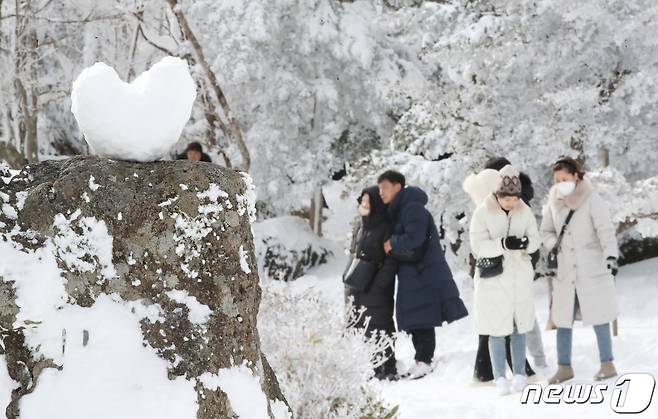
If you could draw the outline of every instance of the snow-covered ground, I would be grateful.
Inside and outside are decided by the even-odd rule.
[[[400,407],[401,419],[461,418],[506,418],[561,419],[586,417],[597,418],[618,416],[610,407],[611,392],[607,393],[605,401],[600,404],[521,405],[519,393],[502,397],[497,395],[493,384],[475,384],[472,378],[477,341],[473,320],[470,316],[462,321],[436,329],[437,339],[433,374],[421,380],[376,384],[387,402]],[[615,361],[619,373],[649,373],[658,378],[658,283],[655,272],[658,272],[658,258],[622,267],[617,282],[621,314],[619,318],[619,336],[612,339]],[[343,292],[341,275],[347,258],[341,252],[330,263],[311,270],[307,275],[288,285],[291,292],[301,292],[313,288],[336,304],[343,304]],[[593,383],[592,378],[599,366],[595,336],[592,329],[576,322],[573,345],[573,364],[576,374],[575,383]],[[351,217],[348,203],[339,199],[338,186],[334,184],[324,191],[330,206],[335,209],[330,215],[327,225],[332,226],[333,238],[345,237],[349,228],[345,224]],[[537,378],[528,381],[544,384],[556,367],[555,331],[543,331],[543,339],[549,367],[537,370]],[[535,282],[537,314],[541,326],[545,325],[548,317],[548,292],[545,280]],[[397,340],[396,355],[401,372],[410,365],[414,354],[410,338],[404,335]],[[466,305],[472,312],[473,306],[471,282],[464,272],[455,272]],[[654,396],[654,400],[647,410],[636,417],[658,418],[658,397]],[[611,391],[615,383],[613,379],[607,382]]]
[[[437,341],[434,364],[435,372],[421,380],[378,384],[386,401],[400,407],[401,419],[461,418],[512,418],[555,419],[580,418],[588,415],[593,418],[619,416],[609,408],[610,392],[604,402],[598,405],[545,405],[521,405],[519,393],[503,397],[497,395],[492,384],[475,384],[472,378],[477,341],[472,317],[468,317],[462,321],[436,329]],[[617,283],[622,313],[619,319],[619,336],[612,339],[618,373],[645,372],[658,378],[658,284],[654,272],[658,272],[658,258],[621,268]],[[290,285],[292,292],[299,292],[312,288],[337,304],[343,304],[343,291],[340,277],[346,259],[340,255],[329,264],[319,267]],[[599,368],[595,336],[592,329],[576,322],[573,350],[573,363],[576,374],[575,383],[593,383],[591,378]],[[543,336],[549,367],[537,370],[538,379],[529,381],[544,383],[556,366],[555,332],[544,331]],[[414,353],[411,341],[406,335],[397,339],[396,354],[400,370],[404,371],[412,362]],[[545,325],[548,314],[548,295],[546,282],[541,280],[536,283],[537,316],[541,325]],[[460,283],[461,292],[468,309],[472,310],[472,291],[464,281]],[[652,405],[638,417],[654,418],[658,416],[658,397],[654,397]],[[607,382],[612,390],[614,379]]]

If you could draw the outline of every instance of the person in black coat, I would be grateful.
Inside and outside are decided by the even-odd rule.
[[[368,337],[375,333],[384,333],[392,339],[395,332],[395,325],[393,321],[395,280],[397,269],[397,263],[390,257],[385,254],[382,244],[391,237],[392,228],[386,217],[386,207],[379,196],[377,186],[365,189],[358,198],[360,217],[355,224],[352,236],[348,270],[355,258],[376,262],[378,269],[369,287],[364,291],[359,291],[346,285],[345,290],[346,303],[350,296],[353,300],[354,309],[364,308],[365,312],[360,317],[355,327],[366,327],[366,333]],[[384,353],[385,363],[375,369],[375,377],[381,380],[396,380],[398,376],[393,348],[389,347]]]
[[[474,379],[478,381],[485,382],[493,380],[493,374],[488,343],[489,339],[489,335],[479,335],[479,340],[474,369]],[[534,195],[534,190],[530,177],[524,173],[520,173],[519,178],[521,182],[521,198],[529,207]],[[504,157],[494,157],[486,162],[485,169],[491,169],[499,171],[504,167],[512,164]],[[511,359],[510,336],[506,337],[507,360],[511,368],[512,363]],[[533,267],[535,267],[539,259],[540,255],[539,250],[531,254]],[[526,359],[526,374],[528,377],[536,374]],[[475,261],[471,254],[471,262],[474,268]],[[542,345],[540,340],[539,345]]]
[[[431,214],[425,207],[428,201],[428,195],[418,187],[405,186],[405,177],[398,172],[388,171],[379,176],[378,185],[383,202],[389,204],[388,213],[393,223],[393,233],[390,240],[384,243],[384,250],[399,261],[398,276],[398,286],[396,302],[396,317],[398,328],[410,334],[416,351],[414,364],[407,374],[409,378],[415,379],[423,377],[432,371],[431,365],[436,344],[434,328],[466,317],[468,313],[452,275],[439,240],[439,232]],[[420,258],[414,262],[404,261],[403,253],[418,253]]]

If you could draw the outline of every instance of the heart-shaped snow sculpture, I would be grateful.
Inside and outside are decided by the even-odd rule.
[[[74,82],[72,88],[72,111],[86,140],[94,154],[114,159],[146,162],[159,160],[167,154],[178,140],[185,125],[190,117],[196,94],[196,88],[186,63],[179,58],[165,57],[130,83],[123,82],[113,68],[101,62],[83,70]]]

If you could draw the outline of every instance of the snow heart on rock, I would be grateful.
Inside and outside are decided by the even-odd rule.
[[[195,84],[184,61],[175,57],[165,57],[130,83],[122,81],[115,70],[101,61],[83,70],[73,83],[71,96],[72,100],[71,109],[86,140],[94,154],[112,159],[147,162],[159,160],[167,154],[178,140],[185,125],[190,117],[196,94]]]

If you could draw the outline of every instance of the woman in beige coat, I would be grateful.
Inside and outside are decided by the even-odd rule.
[[[475,307],[475,319],[478,335],[490,335],[489,348],[495,382],[500,394],[509,394],[509,385],[505,376],[506,357],[505,336],[511,335],[511,344],[513,377],[512,386],[515,391],[522,391],[526,384],[525,367],[525,333],[531,331],[535,323],[533,291],[534,270],[531,261],[530,254],[538,250],[541,242],[535,218],[531,210],[521,199],[521,185],[518,171],[509,165],[495,173],[498,177],[495,193],[490,193],[473,213],[469,234],[472,251],[480,263],[483,259],[502,258],[502,270],[497,276],[481,278],[480,270],[476,268],[474,301]]]
[[[614,277],[616,273],[618,252],[615,232],[606,202],[595,192],[577,160],[567,157],[557,161],[553,168],[555,184],[550,190],[548,203],[544,209],[541,230],[544,245],[549,251],[555,248],[561,231],[571,211],[573,215],[566,227],[557,255],[558,266],[557,275],[553,282],[551,315],[557,329],[558,372],[549,380],[549,384],[564,382],[575,376],[571,365],[572,327],[576,311],[580,311],[583,323],[593,325],[596,334],[601,364],[601,370],[594,376],[597,381],[617,375],[613,362],[611,335],[609,325],[618,315]]]

